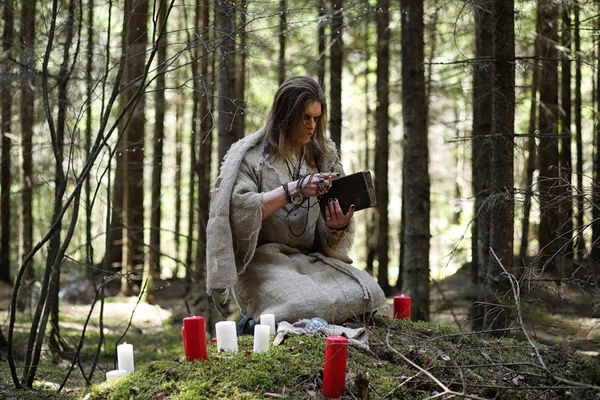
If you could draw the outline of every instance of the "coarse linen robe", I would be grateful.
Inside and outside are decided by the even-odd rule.
[[[237,142],[229,151],[222,166],[220,175],[215,184],[207,230],[208,293],[215,289],[226,289],[236,300],[241,308],[256,320],[261,314],[272,313],[278,321],[294,322],[303,318],[321,317],[332,323],[340,323],[351,318],[358,318],[387,307],[383,292],[370,275],[353,267],[348,254],[354,236],[354,222],[342,230],[329,229],[322,218],[316,198],[307,199],[299,210],[289,204],[262,222],[262,209],[263,193],[273,190],[292,180],[284,161],[268,159],[265,149],[262,130]],[[319,166],[321,172],[344,172],[336,156],[322,161]],[[318,172],[307,168],[305,164],[301,170],[302,174]],[[234,269],[231,262],[235,258]]]

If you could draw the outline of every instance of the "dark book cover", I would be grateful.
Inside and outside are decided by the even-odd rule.
[[[377,202],[370,171],[363,171],[331,180],[332,184],[329,191],[321,196],[319,200],[321,212],[325,219],[325,209],[329,199],[337,198],[344,214],[347,213],[351,205],[355,204],[355,211],[375,206]]]

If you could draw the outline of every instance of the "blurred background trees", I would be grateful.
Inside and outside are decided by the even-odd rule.
[[[60,336],[60,303],[70,289],[83,286],[93,307],[102,307],[105,296],[142,294],[151,303],[158,286],[170,280],[185,280],[189,311],[209,316],[214,308],[204,292],[206,227],[211,184],[216,178],[221,161],[232,143],[262,126],[279,83],[292,76],[305,74],[318,78],[329,98],[329,133],[339,147],[346,173],[367,169],[374,171],[379,207],[357,214],[358,233],[352,255],[356,265],[369,271],[388,294],[411,294],[415,319],[430,318],[429,286],[465,267],[471,280],[463,286],[472,308],[468,323],[475,329],[507,327],[511,319],[506,272],[526,281],[581,282],[596,288],[600,262],[600,166],[598,124],[599,19],[597,3],[591,0],[535,1],[476,0],[472,2],[428,0],[391,2],[384,0],[241,1],[221,0],[123,0],[2,1],[2,52],[0,56],[0,124],[2,131],[0,159],[0,281],[14,289],[0,307],[11,311],[0,327],[10,344],[19,309],[34,314],[23,374],[14,380],[30,386],[44,339],[50,333],[53,352],[67,350]]]

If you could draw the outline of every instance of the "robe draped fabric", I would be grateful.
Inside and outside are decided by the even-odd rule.
[[[233,144],[224,160],[220,174],[214,186],[207,229],[207,262],[208,268],[207,291],[223,289],[234,297],[240,307],[255,319],[266,313],[273,313],[277,321],[296,321],[304,318],[321,317],[332,323],[340,323],[350,318],[358,318],[387,307],[383,292],[370,275],[352,266],[348,254],[354,235],[354,222],[342,230],[329,229],[320,213],[316,198],[307,198],[299,209],[289,204],[262,222],[262,206],[263,194],[293,180],[284,161],[268,159],[264,149],[263,131],[261,130]],[[320,161],[319,170],[323,172],[344,172],[337,156]],[[320,171],[310,169],[304,164],[301,170],[302,175]]]

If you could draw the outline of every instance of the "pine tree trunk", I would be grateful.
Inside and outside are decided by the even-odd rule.
[[[279,46],[278,81],[280,86],[285,80],[286,74],[285,68],[286,69],[285,55],[286,47],[287,15],[286,16],[287,11],[286,0],[279,0],[280,21],[279,32]]]
[[[583,234],[584,226],[584,209],[583,186],[583,178],[582,121],[581,117],[582,107],[582,91],[581,87],[582,79],[581,39],[580,38],[580,11],[579,0],[576,0],[575,5],[574,37],[576,64],[575,91],[575,119],[576,141],[576,156],[577,160],[576,171],[576,176],[577,194],[576,201],[577,205],[576,232],[576,245],[577,260],[581,262],[584,258],[585,244],[585,238]]]
[[[472,169],[472,184],[474,199],[474,216],[472,224],[472,256],[471,266],[472,300],[471,317],[473,330],[481,330],[483,326],[485,291],[485,277],[487,270],[487,261],[489,257],[489,224],[490,212],[485,203],[489,195],[490,185],[490,167],[492,112],[492,66],[490,60],[492,56],[493,44],[492,36],[493,32],[493,5],[491,0],[478,0],[475,6],[475,56],[479,61],[474,65],[473,78],[473,124]]]
[[[234,40],[235,28],[233,24],[235,11],[235,5],[232,0],[224,0],[219,3],[217,10],[217,26],[220,33],[219,59],[220,59],[218,74],[218,105],[217,103],[218,114],[219,160],[222,161],[226,153],[238,137],[238,133],[234,129],[234,117],[236,113],[235,97],[235,90],[236,86],[235,77],[235,44]]]
[[[531,100],[528,133],[530,136],[527,140],[527,151],[526,172],[525,183],[526,181],[523,215],[521,227],[521,237],[519,257],[522,263],[525,262],[528,250],[530,223],[530,216],[533,194],[533,178],[537,163],[537,150],[535,134],[537,125],[537,106],[538,108],[537,96],[539,85],[539,74],[540,70],[538,57],[540,56],[540,40],[536,38],[534,46],[535,59],[533,65],[531,91]],[[536,33],[539,32],[539,20],[540,14],[537,12]]]
[[[331,0],[332,4],[331,36],[330,59],[330,100],[329,123],[330,137],[336,145],[341,155],[341,141],[342,105],[342,75],[343,53],[343,41],[342,37],[343,21],[343,0]]]
[[[325,0],[319,0],[318,7],[318,47],[317,68],[318,82],[324,92],[325,92],[325,62],[326,58],[325,53],[326,48],[325,45],[325,28],[326,24],[325,17]]]
[[[491,210],[490,239],[490,247],[494,253],[490,253],[486,281],[486,303],[484,321],[484,329],[502,329],[508,326],[509,312],[503,303],[504,299],[513,297],[505,296],[509,287],[507,279],[503,274],[504,269],[512,272],[514,229],[514,138],[515,74],[514,61],[515,57],[514,14],[514,0],[494,0],[494,17],[493,26],[494,38],[493,51],[494,69],[492,103],[493,101],[493,112],[492,131],[494,135],[494,142],[492,148],[491,180],[492,196],[494,196],[494,206]]]
[[[161,264],[160,260],[161,254],[161,198],[163,157],[164,127],[166,108],[165,95],[166,45],[166,28],[167,4],[166,0],[160,0],[159,5],[158,27],[159,31],[157,58],[158,68],[158,72],[156,84],[155,123],[153,141],[152,179],[151,188],[151,207],[149,263],[149,275],[153,282],[160,278],[161,270]],[[149,284],[150,293],[154,293],[154,284]]]
[[[36,59],[34,50],[35,34],[35,22],[36,0],[22,2],[21,15],[21,30],[20,39],[22,48],[21,63],[23,73],[21,83],[20,121],[21,125],[21,151],[22,165],[21,188],[21,239],[20,260],[31,252],[33,244],[33,221],[32,208],[34,179],[33,172],[32,142],[34,119],[34,89],[37,85],[34,72]],[[29,307],[34,274],[32,266],[28,265],[24,274],[22,297],[19,305],[21,310]]]
[[[593,172],[592,195],[592,204],[597,205],[592,208],[592,219],[591,258],[594,263],[594,273],[598,273],[600,270],[600,210],[598,206],[600,203],[600,123],[596,122],[595,143],[595,151],[593,163]],[[600,69],[597,69],[596,90],[596,112],[600,111]],[[600,29],[600,19],[597,22],[597,29]],[[600,58],[598,58],[597,63],[598,68],[600,68]],[[600,1],[596,0],[599,10],[600,8]],[[597,45],[597,50],[600,50],[600,41]]]
[[[561,78],[561,131],[560,166],[559,174],[560,178],[560,185],[559,189],[562,193],[563,200],[560,204],[560,214],[563,218],[561,229],[561,239],[559,242],[561,246],[561,254],[572,259],[573,217],[572,163],[571,148],[571,110],[572,106],[571,99],[571,19],[570,15],[571,11],[570,6],[565,2],[563,2],[562,9],[562,26],[561,43],[562,47]],[[564,275],[564,261],[561,257],[561,266],[560,270]]]
[[[11,82],[6,82],[0,86],[0,131],[1,143],[0,166],[0,281],[10,284],[12,283],[10,265],[11,214],[10,207],[10,189],[12,178],[11,169],[11,140],[9,136],[11,129],[13,87]],[[2,59],[0,59],[0,73],[6,76],[10,75],[13,69],[11,65],[12,51],[14,36],[14,19],[13,0],[5,0],[3,7],[3,17],[4,27],[2,37]]]
[[[212,88],[212,79],[208,72],[209,62],[209,53],[204,53],[200,62],[200,89],[204,95],[200,97],[199,111],[201,139],[198,143],[199,147],[198,152],[199,156],[197,173],[198,177],[198,237],[196,251],[195,267],[198,280],[198,287],[206,288],[206,230],[209,212],[211,167],[212,155],[212,133],[213,129],[212,112],[212,106],[210,101]],[[202,11],[200,26],[204,27],[200,37],[208,38],[210,34],[208,27],[210,23],[208,0],[197,0],[197,9]],[[205,317],[207,326],[212,326],[210,301],[204,290],[200,290],[200,300],[197,312]]]
[[[184,103],[183,101],[176,104],[176,115],[175,138],[175,180],[174,184],[175,188],[175,218],[174,229],[175,251],[177,262],[177,267],[173,277],[178,277],[181,265],[180,259],[181,253],[181,208],[182,203],[181,182],[182,154],[183,143],[182,142],[182,132],[180,124],[180,121],[183,110]],[[183,267],[183,270],[187,273],[187,269]]]
[[[377,208],[378,212],[377,245],[378,271],[377,277],[378,283],[386,295],[390,294],[391,288],[389,284],[388,267],[389,238],[388,205],[389,199],[388,176],[389,146],[389,20],[389,0],[378,0],[376,17],[377,33],[377,94],[376,121],[377,126],[376,157],[375,165]]]
[[[540,78],[539,133],[540,134],[538,158],[539,172],[540,220],[539,232],[540,252],[540,266],[543,270],[551,266],[553,270],[556,264],[551,260],[559,248],[558,238],[560,233],[559,199],[560,197],[558,168],[559,164],[558,139],[558,82],[557,61],[558,55],[556,47],[558,40],[557,28],[558,20],[558,10],[551,0],[542,0],[537,7],[540,14],[541,65]]]
[[[405,228],[404,232],[405,248],[403,255],[403,292],[412,298],[412,318],[416,320],[429,320],[429,286],[430,210],[430,182],[428,164],[427,120],[424,66],[424,43],[423,0],[401,0],[402,85],[402,102],[404,134],[403,181],[405,205],[404,210]]]
[[[126,259],[123,268],[124,277],[122,281],[121,291],[123,295],[129,296],[141,290],[145,254],[144,241],[144,183],[143,174],[145,125],[146,121],[145,110],[145,96],[142,91],[137,99],[136,104],[127,114],[128,122],[124,137],[126,145],[125,158],[125,180],[123,201],[126,230],[125,251]],[[136,0],[131,3],[131,15],[126,37],[128,47],[124,83],[127,87],[122,94],[128,102],[140,89],[139,85],[146,81],[139,79],[143,74],[145,69],[145,57],[148,40],[147,24],[148,16],[148,0]]]

